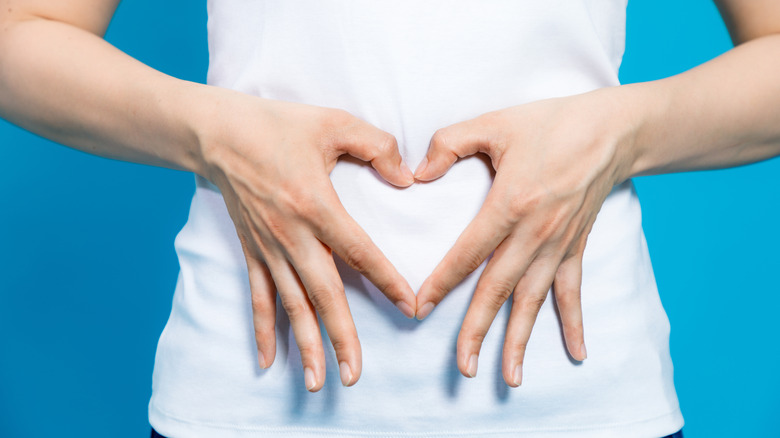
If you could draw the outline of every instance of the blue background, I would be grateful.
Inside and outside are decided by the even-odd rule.
[[[178,268],[172,241],[185,221],[194,184],[191,174],[96,158],[52,143],[0,121],[0,437],[148,436],[147,409],[156,342],[169,313]],[[778,279],[780,236],[777,217],[780,212],[780,159],[735,169],[640,178],[636,180],[644,211],[644,223],[662,299],[672,323],[672,347],[676,383],[686,423],[686,437],[780,436],[780,380],[776,317],[780,302]],[[620,77],[624,83],[651,80],[679,73],[730,49],[730,40],[714,6],[709,1],[631,0],[629,7],[627,49]],[[122,2],[106,39],[139,60],[176,77],[203,82],[208,64],[205,2],[137,0]]]

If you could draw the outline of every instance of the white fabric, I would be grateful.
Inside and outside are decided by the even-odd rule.
[[[540,311],[526,354],[523,385],[515,390],[504,385],[500,369],[500,353],[509,305],[503,308],[484,342],[476,379],[464,379],[455,368],[455,339],[482,267],[458,287],[422,322],[408,320],[363,277],[338,262],[363,349],[363,375],[355,387],[342,388],[332,348],[326,338],[327,385],[316,395],[306,392],[300,358],[283,311],[278,316],[278,356],[267,372],[257,368],[245,261],[219,190],[198,176],[189,219],[174,243],[182,265],[171,315],[158,346],[149,412],[151,424],[162,434],[173,437],[323,436],[422,437],[466,436],[613,437],[661,437],[682,428],[668,347],[669,325],[658,296],[642,229],[640,208],[631,182],[616,187],[607,199],[590,236],[584,260],[583,309],[589,358],[579,365],[567,356],[553,300],[549,299]],[[210,0],[209,5],[209,83],[268,98],[342,108],[397,136],[403,157],[413,169],[423,157],[434,130],[503,107],[615,85],[624,43],[625,0]],[[331,176],[341,201],[416,291],[479,209],[492,181],[487,161],[476,157],[458,162],[438,181],[401,190],[386,184],[368,165],[340,161]]]

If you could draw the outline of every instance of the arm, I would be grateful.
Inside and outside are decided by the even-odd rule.
[[[777,2],[765,1],[741,2],[737,0],[719,0],[718,4],[736,47],[721,56],[681,74],[657,81],[625,86],[626,102],[634,102],[634,106],[646,105],[645,109],[632,108],[637,115],[636,137],[627,161],[631,163],[623,177],[737,166],[770,158],[780,154],[780,7]]]
[[[118,0],[60,2],[44,0],[1,0],[0,8],[0,116],[16,124],[53,140],[87,152],[107,157],[203,173],[204,165],[199,157],[197,135],[188,123],[194,107],[187,99],[192,99],[193,91],[201,86],[172,78],[142,64],[105,42],[102,37],[118,4]]]
[[[510,386],[521,384],[524,352],[539,310],[552,284],[569,352],[577,361],[586,358],[580,300],[582,259],[587,237],[606,196],[614,186],[633,176],[734,166],[780,156],[780,4],[768,0],[749,2],[722,0],[718,3],[737,46],[723,55],[685,73],[657,81],[601,89],[580,95],[540,101],[499,110],[436,131],[423,165],[415,172],[416,179],[431,180],[443,175],[455,160],[480,152],[489,155],[496,170],[495,180],[482,208],[418,292],[418,318],[427,315],[449,291],[493,253],[480,278],[458,338],[457,364],[464,375],[474,377],[481,343],[503,302],[514,296],[503,349],[503,377]]]
[[[415,296],[406,282],[341,205],[328,177],[339,156],[346,153],[371,163],[386,180],[401,187],[412,183],[412,174],[402,161],[393,136],[341,110],[263,99],[224,89],[175,79],[145,66],[101,39],[117,6],[118,0],[0,0],[0,115],[25,128],[76,149],[106,157],[196,172],[220,187],[243,248],[249,275],[259,366],[268,368],[276,356],[274,328],[277,290],[287,313],[302,357],[306,388],[315,392],[322,387],[325,376],[325,360],[317,314],[321,316],[336,351],[343,385],[353,385],[361,373],[361,349],[331,252],[362,273],[410,317],[414,315]]]

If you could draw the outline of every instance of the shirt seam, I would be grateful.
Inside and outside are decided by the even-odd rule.
[[[548,432],[561,432],[590,431],[609,428],[618,428],[632,425],[652,422],[667,417],[674,416],[680,413],[679,407],[666,413],[649,418],[636,421],[567,428],[544,428],[504,429],[457,431],[439,432],[401,432],[369,430],[356,430],[335,428],[290,426],[274,427],[263,426],[251,427],[227,424],[195,421],[182,418],[165,411],[152,403],[150,407],[163,415],[175,421],[189,425],[206,427],[216,429],[225,429],[243,432],[294,433],[320,433],[344,435],[371,436],[416,437],[436,437],[486,435],[493,435],[519,433]]]

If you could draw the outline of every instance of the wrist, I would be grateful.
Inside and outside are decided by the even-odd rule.
[[[616,87],[619,103],[616,107],[620,113],[617,117],[624,127],[617,152],[619,165],[616,177],[618,183],[634,177],[650,174],[657,166],[658,136],[663,134],[664,128],[664,118],[668,111],[669,102],[668,94],[662,85],[657,82],[647,82],[624,85]]]
[[[219,144],[213,141],[214,132],[219,129],[220,99],[220,88],[203,84],[185,81],[180,81],[175,92],[177,99],[175,99],[176,112],[180,115],[183,128],[186,133],[184,152],[182,156],[182,167],[191,172],[209,179],[213,171],[216,156],[215,149]]]
[[[189,149],[192,171],[221,188],[227,174],[231,174],[238,168],[243,168],[248,154],[256,154],[263,143],[263,136],[268,135],[268,129],[280,121],[275,111],[275,101],[258,97],[230,89],[190,82],[185,99],[181,104],[188,131],[192,133],[193,141]]]

